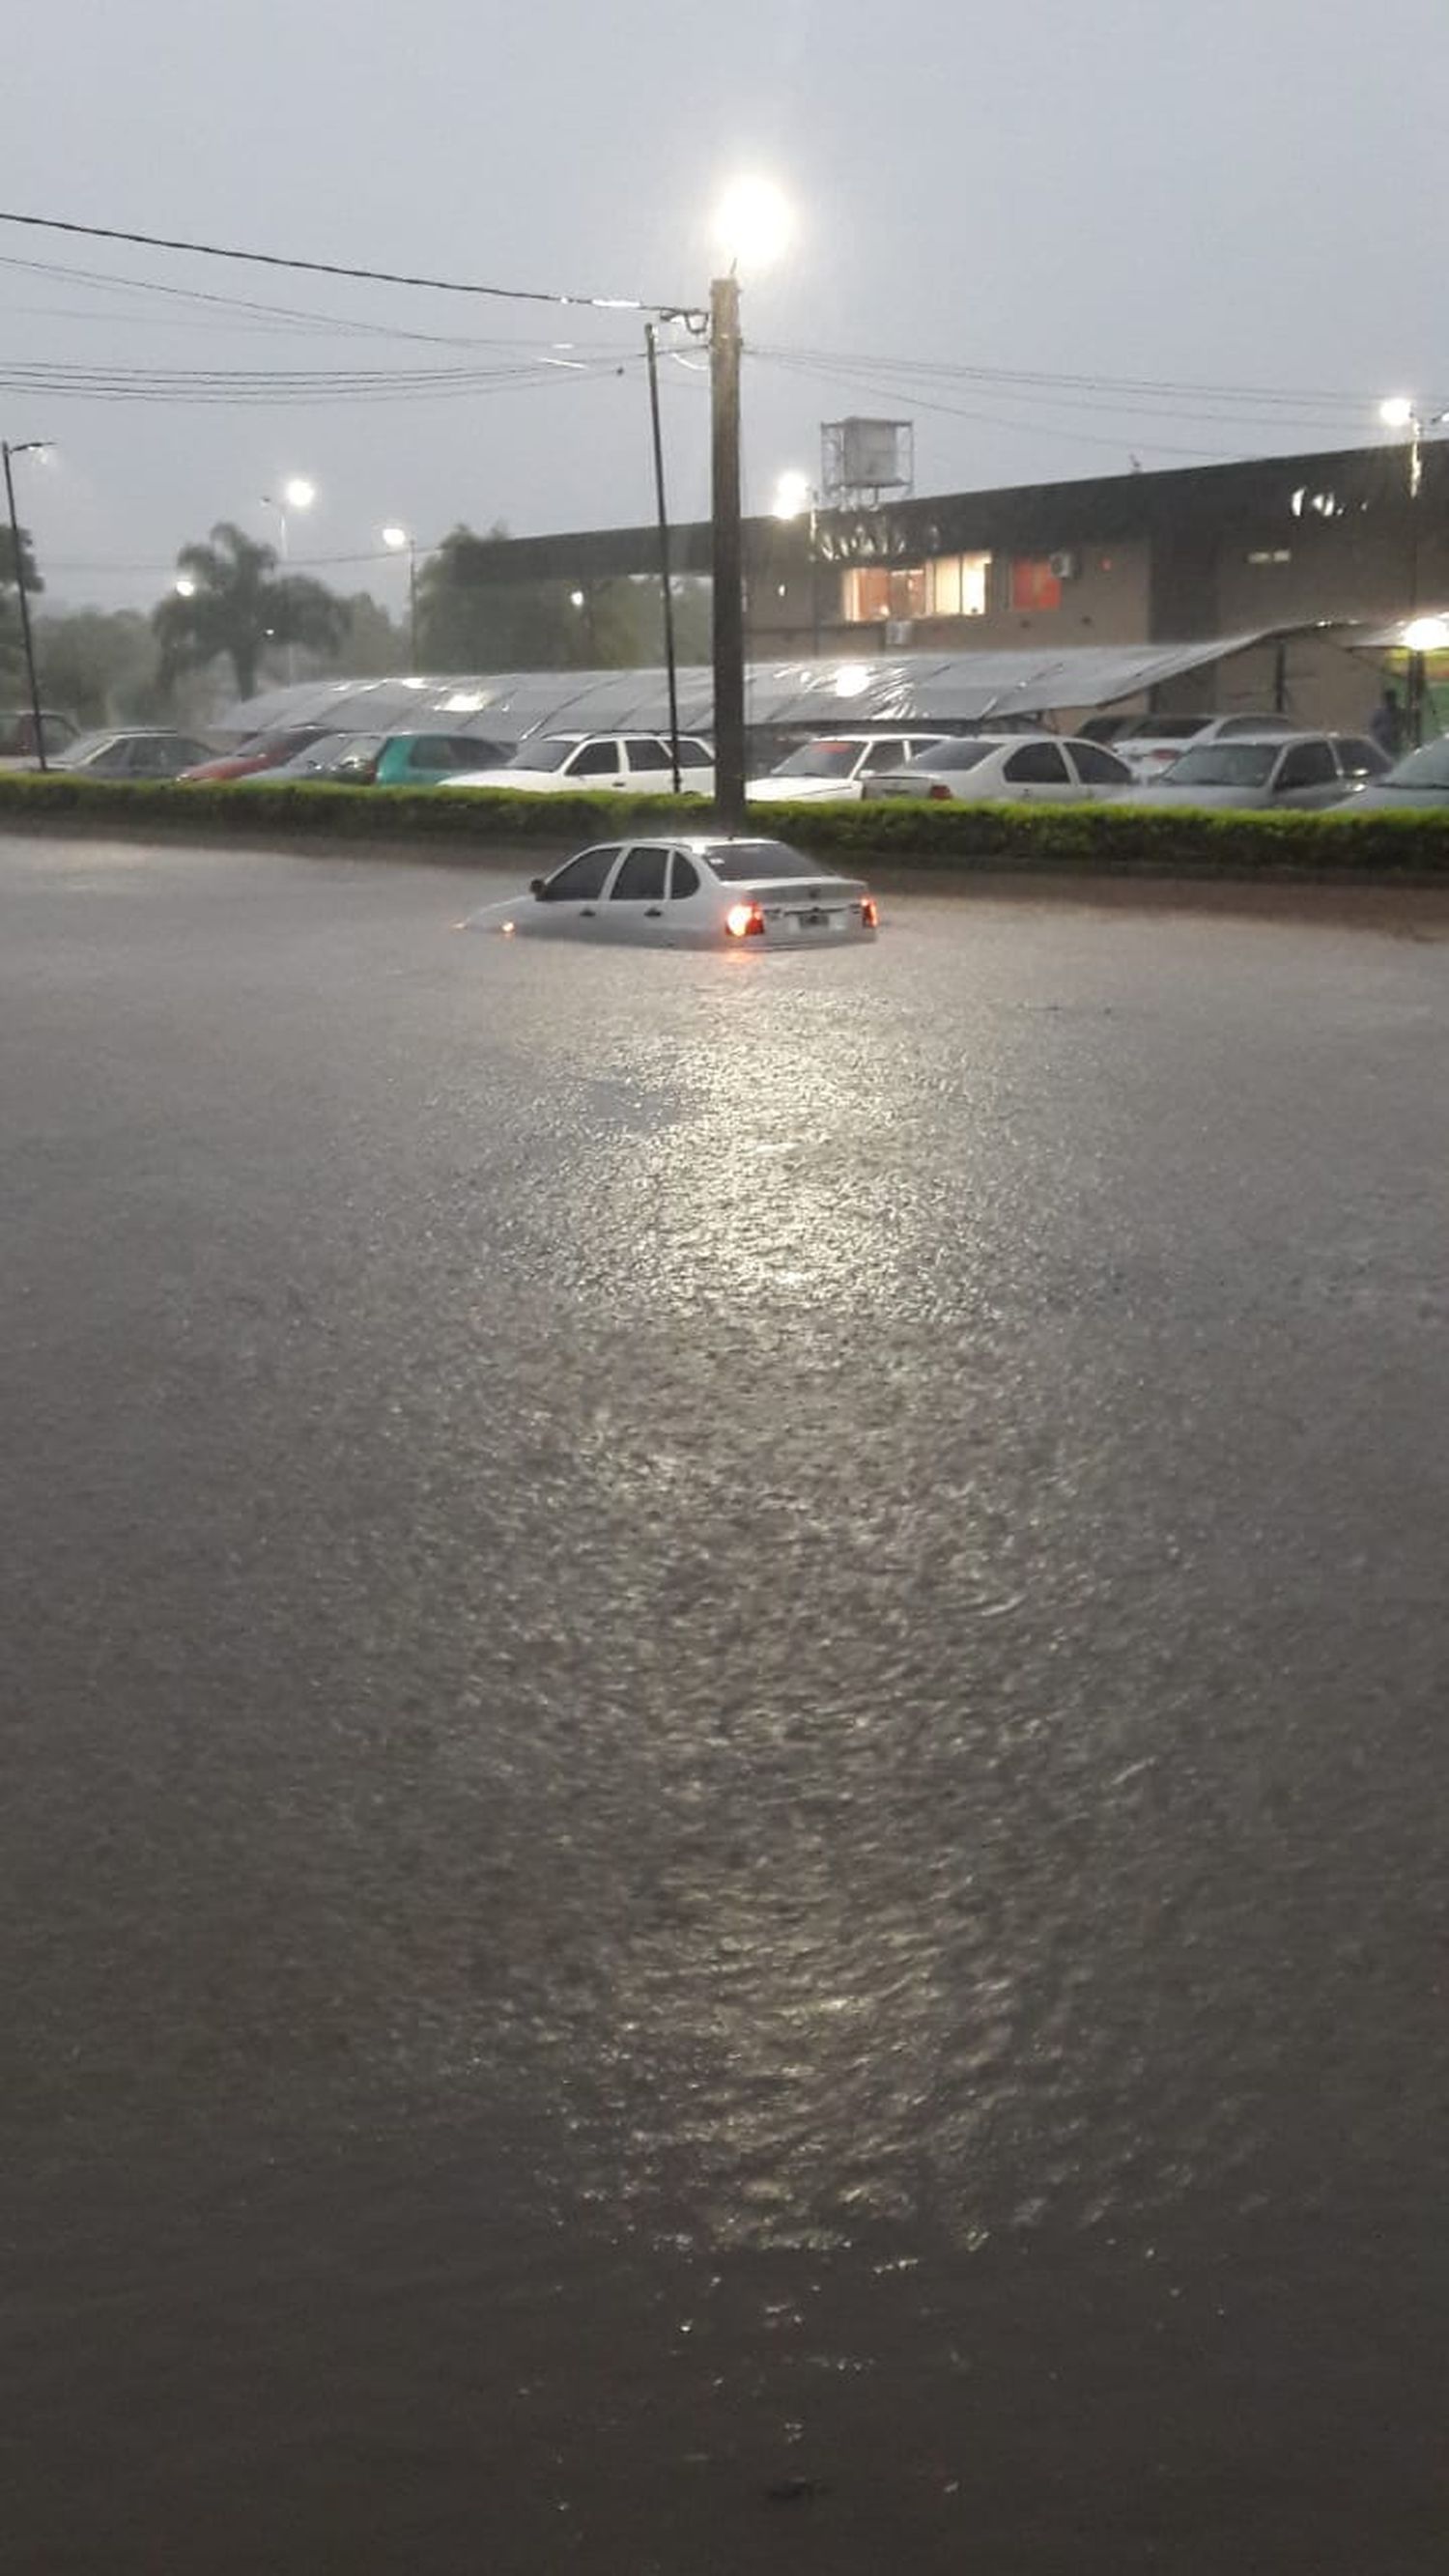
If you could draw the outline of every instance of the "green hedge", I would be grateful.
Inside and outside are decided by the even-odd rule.
[[[1449,814],[1229,814],[1128,806],[974,805],[892,800],[860,805],[776,804],[756,809],[755,829],[856,868],[890,863],[953,874],[981,870],[1208,876],[1403,877],[1449,879]],[[0,825],[135,828],[208,836],[404,841],[447,846],[460,858],[535,839],[555,851],[626,833],[710,829],[710,807],[701,799],[606,794],[548,795],[443,788],[418,790],[294,783],[266,785],[128,783],[0,772]]]

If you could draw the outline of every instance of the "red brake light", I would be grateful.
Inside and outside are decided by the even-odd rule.
[[[947,784],[941,781],[937,781],[932,784],[928,791],[928,795],[930,800],[953,799],[953,792]]]
[[[863,928],[874,929],[878,927],[878,908],[874,899],[867,895],[861,902],[861,919]]]
[[[750,935],[763,935],[765,926],[763,913],[757,904],[740,902],[730,906],[725,918],[725,925],[728,935],[735,938],[743,938]]]

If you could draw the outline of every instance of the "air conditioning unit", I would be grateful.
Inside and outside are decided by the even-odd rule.
[[[1074,550],[1063,550],[1051,554],[1048,559],[1049,569],[1053,577],[1060,581],[1069,581],[1077,578],[1080,570],[1080,558]]]

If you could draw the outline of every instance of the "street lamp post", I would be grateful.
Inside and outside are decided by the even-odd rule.
[[[406,549],[408,558],[409,648],[413,676],[417,675],[419,653],[418,630],[417,553],[416,539],[411,531],[397,524],[390,524],[381,530],[384,545],[395,553]]]
[[[783,249],[792,228],[789,210],[779,190],[765,179],[743,178],[729,188],[718,212],[716,235],[731,263],[727,274],[712,281],[710,303],[712,450],[712,550],[715,800],[720,822],[731,829],[745,820],[744,596],[740,479],[740,371],[741,349],[739,269],[764,267]]]
[[[817,658],[820,651],[820,599],[818,541],[819,495],[808,475],[797,469],[789,469],[778,475],[772,514],[779,520],[788,523],[808,514],[808,542],[812,651]]]
[[[23,643],[38,765],[42,774],[48,770],[48,763],[28,595],[24,581],[20,530],[17,516],[11,460],[18,456],[43,452],[49,442],[33,440],[13,445],[0,441],[6,498]]]
[[[307,478],[295,475],[284,483],[280,500],[268,494],[262,496],[263,505],[276,513],[279,526],[279,550],[283,568],[289,564],[288,511],[304,512],[312,507],[317,497],[316,485]],[[295,642],[289,637],[286,648],[288,685],[294,684],[296,675]]]

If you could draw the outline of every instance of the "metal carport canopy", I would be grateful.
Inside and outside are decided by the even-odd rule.
[[[961,723],[1003,714],[1038,714],[1115,704],[1186,672],[1208,667],[1285,632],[1272,629],[1183,644],[1095,645],[934,654],[841,656],[751,665],[747,675],[748,721],[764,728],[913,721]],[[666,676],[661,667],[596,671],[538,671],[366,680],[319,680],[270,691],[229,709],[217,729],[238,734],[294,724],[329,723],[344,731],[447,730],[516,742],[540,730],[664,732],[669,721]],[[712,719],[712,675],[707,667],[688,666],[678,673],[680,727],[709,733]]]

